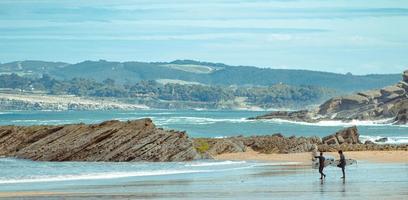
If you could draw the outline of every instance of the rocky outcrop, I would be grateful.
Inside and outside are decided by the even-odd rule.
[[[315,151],[334,151],[341,150],[350,151],[373,150],[408,150],[408,144],[394,145],[384,145],[368,142],[361,144],[357,128],[352,127],[341,130],[322,139],[318,137],[286,137],[279,133],[271,135],[260,136],[220,138],[200,138],[190,139],[185,132],[157,129],[149,118],[123,122],[114,120],[101,123],[88,125],[84,124],[76,124],[53,126],[48,125],[26,126],[0,126],[0,156],[8,156],[43,161],[112,161],[116,162],[125,161],[187,161],[197,159],[210,158],[217,154],[244,152],[249,148],[262,153],[295,153]],[[374,142],[386,142],[385,138]]]
[[[344,144],[342,143],[353,144],[361,144],[360,140],[359,139],[359,134],[357,129],[354,125],[353,127],[343,129],[333,134],[322,138],[322,143],[324,144],[333,145],[331,144],[337,145]]]
[[[297,111],[292,111],[294,112],[286,111],[278,111],[272,112],[268,114],[251,118],[247,118],[250,120],[259,119],[279,119],[288,120],[299,121],[314,122],[317,120],[312,119],[312,117],[311,113],[307,110],[301,110]]]
[[[261,153],[291,153],[312,152],[317,150],[322,151],[336,151],[340,150],[347,151],[366,151],[375,150],[379,151],[390,150],[408,150],[408,144],[380,144],[387,141],[387,137],[374,142],[368,141],[363,145],[359,139],[358,129],[355,126],[347,128],[337,131],[337,132],[322,138],[316,137],[297,137],[293,136],[289,137],[285,137],[278,133],[278,134],[259,136],[223,138],[216,139],[214,138],[202,138],[194,139],[194,141],[196,148],[203,149],[199,147],[205,146],[206,148],[201,152],[210,158],[218,154],[243,152],[250,148]]]
[[[0,155],[43,161],[184,161],[196,159],[198,155],[194,147],[191,139],[189,139],[185,132],[171,131],[156,128],[149,118],[125,122],[117,121],[108,121],[98,124],[84,125],[86,124],[78,124],[54,126],[0,126]]]
[[[371,90],[345,96],[335,97],[323,103],[317,108],[313,110],[305,110],[290,112],[283,112],[279,111],[270,113],[266,115],[250,118],[248,119],[282,119],[295,121],[314,122],[326,120],[339,120],[343,121],[358,120],[384,120],[392,119],[384,123],[407,124],[408,96],[408,70],[403,73],[402,81],[394,85],[377,90]]]

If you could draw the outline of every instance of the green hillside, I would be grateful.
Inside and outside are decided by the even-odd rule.
[[[7,63],[0,65],[0,73],[9,73],[14,72],[21,75],[32,74],[36,75],[46,73],[60,80],[67,80],[78,77],[102,81],[108,78],[112,79],[121,84],[127,83],[128,84],[135,83],[144,80],[158,80],[167,79],[201,83],[207,85],[219,85],[228,86],[232,85],[243,86],[268,86],[280,83],[297,86],[306,85],[324,87],[346,92],[357,91],[384,87],[400,81],[400,74],[370,75],[358,76],[315,71],[261,68],[246,66],[230,66],[219,63],[215,63],[201,62],[189,60],[179,60],[171,62],[156,62],[152,63],[142,62],[113,62],[101,60],[99,61],[86,61],[75,64],[69,64],[57,62],[28,61]]]

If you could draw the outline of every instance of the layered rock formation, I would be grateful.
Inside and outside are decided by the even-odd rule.
[[[47,161],[184,161],[196,159],[198,155],[193,145],[192,141],[184,132],[170,131],[166,131],[162,129],[156,128],[150,119],[142,119],[138,120],[124,122],[116,121],[108,121],[98,124],[90,125],[78,124],[55,126],[0,126],[0,156],[9,156],[34,160]]]
[[[407,124],[408,98],[408,70],[403,73],[402,80],[397,84],[380,89],[361,92],[355,94],[333,98],[320,105],[317,109],[311,110],[304,110],[292,112],[283,112],[279,111],[270,113],[266,115],[250,118],[248,119],[281,119],[297,121],[314,122],[325,120],[340,120],[344,121],[357,120],[385,120],[392,119],[388,121],[384,121],[384,123]]]
[[[359,151],[382,150],[408,150],[408,144],[401,144],[397,145],[387,144],[377,144],[372,142],[368,142],[363,145],[359,139],[359,134],[356,127],[349,127],[328,136],[322,138],[316,137],[297,137],[293,136],[289,137],[285,137],[279,134],[261,136],[241,137],[243,136],[227,138],[202,138],[194,139],[195,147],[206,146],[205,151],[199,152],[209,157],[225,153],[231,153],[244,152],[249,148],[261,153],[296,153],[317,151],[331,151],[331,152],[340,150],[347,151]]]
[[[346,128],[324,138],[314,137],[285,137],[281,134],[261,136],[219,138],[200,138],[190,139],[185,132],[173,131],[167,131],[156,127],[149,118],[124,122],[114,120],[92,125],[76,124],[53,126],[48,125],[26,126],[0,126],[0,156],[15,157],[43,161],[163,161],[186,161],[204,158],[210,158],[215,155],[226,153],[244,152],[249,148],[262,153],[291,153],[308,152],[317,150],[326,151],[335,151],[340,150],[350,151],[373,150],[408,150],[408,144],[398,145],[383,145],[372,143],[361,144],[357,128],[355,127]]]

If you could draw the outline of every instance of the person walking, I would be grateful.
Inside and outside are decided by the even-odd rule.
[[[320,156],[316,156],[314,157],[319,159],[319,173],[321,174],[321,178],[319,179],[322,179],[326,177],[326,176],[323,172],[325,165],[325,157],[323,156],[323,152],[320,152]]]
[[[338,152],[340,157],[340,161],[338,165],[336,166],[342,169],[342,173],[344,175],[340,178],[345,179],[345,170],[346,162],[345,157],[342,151],[343,150],[339,150]]]

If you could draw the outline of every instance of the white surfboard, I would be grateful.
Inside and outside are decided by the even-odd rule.
[[[330,166],[333,165],[334,161],[335,163],[335,159],[330,157],[325,157],[325,162],[324,166],[326,167],[330,165]],[[312,168],[317,169],[319,168],[319,159],[315,159],[312,163]]]
[[[357,164],[357,160],[351,159],[346,159],[346,166],[356,165]],[[336,167],[340,164],[340,160],[335,160],[331,165],[331,166],[335,166]]]

